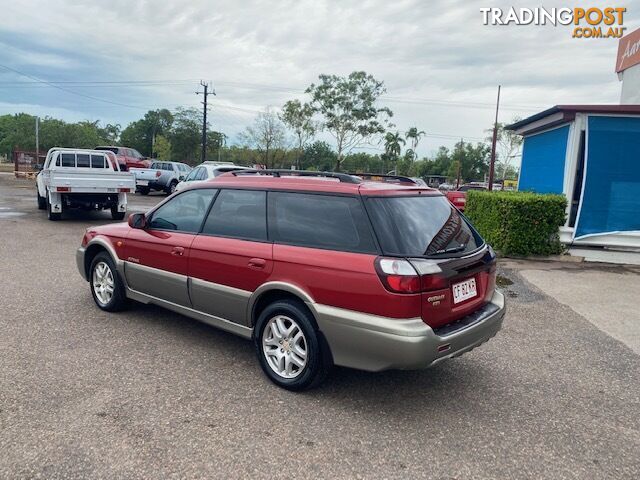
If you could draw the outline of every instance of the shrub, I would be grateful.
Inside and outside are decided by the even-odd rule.
[[[562,249],[559,239],[559,227],[565,224],[566,199],[563,195],[549,194],[539,194],[527,192],[502,192],[468,191],[465,214],[488,243],[503,255],[547,255],[561,253]]]

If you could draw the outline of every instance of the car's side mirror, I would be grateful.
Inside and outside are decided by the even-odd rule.
[[[134,213],[136,214],[131,214],[128,219],[128,224],[131,228],[138,229],[145,229],[147,224],[146,223],[146,218],[145,214],[141,213]]]
[[[181,175],[180,177],[179,175],[179,180],[182,181],[183,181],[185,177],[183,176],[185,175]]]

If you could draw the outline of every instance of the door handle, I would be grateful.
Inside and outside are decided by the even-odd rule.
[[[173,247],[171,251],[171,254],[175,256],[181,256],[184,254],[184,250],[186,250],[182,247],[176,246],[177,247]]]
[[[261,258],[253,258],[249,260],[248,265],[249,268],[258,269],[263,269],[266,265],[266,260]]]

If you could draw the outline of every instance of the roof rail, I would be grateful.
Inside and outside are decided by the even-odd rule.
[[[364,173],[349,173],[349,175],[358,177],[364,180],[379,181],[386,182],[395,180],[399,182],[411,183],[412,184],[418,184],[415,180],[407,176],[386,174]]]
[[[230,172],[233,176],[250,175],[269,175],[275,177],[289,176],[308,177],[315,177],[334,178],[343,183],[347,183],[356,184],[361,183],[360,179],[349,174],[330,172],[322,172],[299,170],[275,169],[247,169],[245,170],[241,170]]]

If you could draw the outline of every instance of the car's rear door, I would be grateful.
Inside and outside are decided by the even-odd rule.
[[[125,250],[125,275],[129,287],[136,291],[183,306],[191,306],[187,286],[188,262],[191,245],[202,224],[216,191],[212,189],[197,189],[183,192],[171,198],[148,216],[147,226],[144,230],[132,229],[126,241]]]
[[[267,238],[266,213],[266,192],[257,190],[221,189],[211,209],[200,233],[192,243],[189,261],[190,295],[195,309],[238,324],[248,325],[247,311],[249,297],[259,286],[267,281],[273,268],[272,255],[272,245]]]

